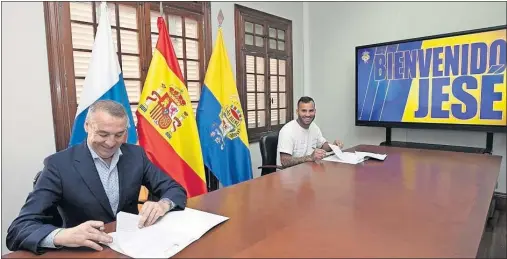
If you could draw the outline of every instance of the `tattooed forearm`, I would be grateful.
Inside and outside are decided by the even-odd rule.
[[[302,157],[292,157],[291,155],[285,154],[280,154],[280,158],[283,168],[285,168],[297,165],[303,163],[312,161],[311,157],[310,155]]]

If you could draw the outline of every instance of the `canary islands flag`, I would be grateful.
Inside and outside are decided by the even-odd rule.
[[[89,66],[85,79],[81,96],[77,110],[69,146],[73,146],[82,142],[86,139],[87,133],[85,132],[84,125],[89,107],[95,102],[99,100],[113,100],[122,104],[126,110],[129,120],[129,125],[127,142],[133,144],[137,143],[137,135],[127,93],[119,63],[117,53],[113,43],[110,22],[106,3],[102,1],[101,8],[101,13],[94,44],[92,50],[91,60]]]
[[[197,111],[197,123],[198,125],[203,157],[205,165],[212,171],[223,186],[228,186],[248,180],[252,178],[252,173],[251,160],[246,126],[242,109],[232,71],[225,46],[223,40],[222,28],[219,28],[216,44],[213,50],[206,75]]]
[[[164,19],[160,16],[157,21],[159,35],[148,72],[146,78],[136,114],[138,121],[139,144],[144,148],[150,160],[184,187],[189,197],[193,197],[207,192],[203,160],[196,121],[189,94],[174,51]]]

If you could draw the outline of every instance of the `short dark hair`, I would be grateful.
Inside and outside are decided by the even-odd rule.
[[[315,105],[315,101],[313,100],[314,99],[308,96],[304,96],[302,97],[298,100],[297,106],[299,107],[299,104],[302,103],[308,103],[313,102]]]
[[[99,100],[95,102],[90,106],[85,120],[87,121],[91,120],[91,116],[97,111],[101,111],[105,112],[114,117],[123,119],[124,118],[126,119],[127,127],[130,127],[129,118],[125,109],[121,103],[111,100]]]

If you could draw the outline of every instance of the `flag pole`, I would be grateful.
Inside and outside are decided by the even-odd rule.
[[[216,190],[218,190],[220,186],[219,183],[218,179],[212,171],[206,166],[205,167],[205,172],[207,180],[208,190],[210,192]],[[218,28],[221,29],[224,18],[223,13],[221,8],[217,17],[218,24]]]
[[[164,17],[163,14],[164,14],[163,9],[163,5],[161,0],[159,3],[160,12],[160,16],[163,17]]]

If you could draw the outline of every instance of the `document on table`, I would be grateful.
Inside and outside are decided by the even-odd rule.
[[[354,153],[361,157],[368,158],[372,158],[378,160],[384,161],[387,156],[387,154],[379,154],[367,152],[361,152],[357,151]]]
[[[336,145],[330,144],[328,144],[332,150],[333,153],[338,156],[341,154],[343,154],[343,152],[342,152],[340,147]]]
[[[325,161],[337,162],[351,164],[356,164],[360,163],[364,161],[364,158],[359,157],[354,153],[347,152],[343,152],[337,156],[336,152],[334,156],[330,156],[323,159]]]
[[[116,232],[109,233],[113,238],[113,242],[107,246],[118,252],[134,258],[170,258],[201,237],[212,228],[229,219],[226,217],[188,208],[182,211],[173,211],[168,213],[151,226],[139,229],[138,226],[140,216],[133,214],[122,212],[118,213]]]
[[[342,152],[340,148],[341,147],[339,147],[335,145],[329,144],[334,153],[334,156],[330,156],[323,159],[325,161],[337,162],[351,164],[356,164],[360,163],[369,158],[372,158],[384,161],[387,155],[385,154],[378,154],[366,152],[361,152],[357,151],[353,153],[351,152]]]

